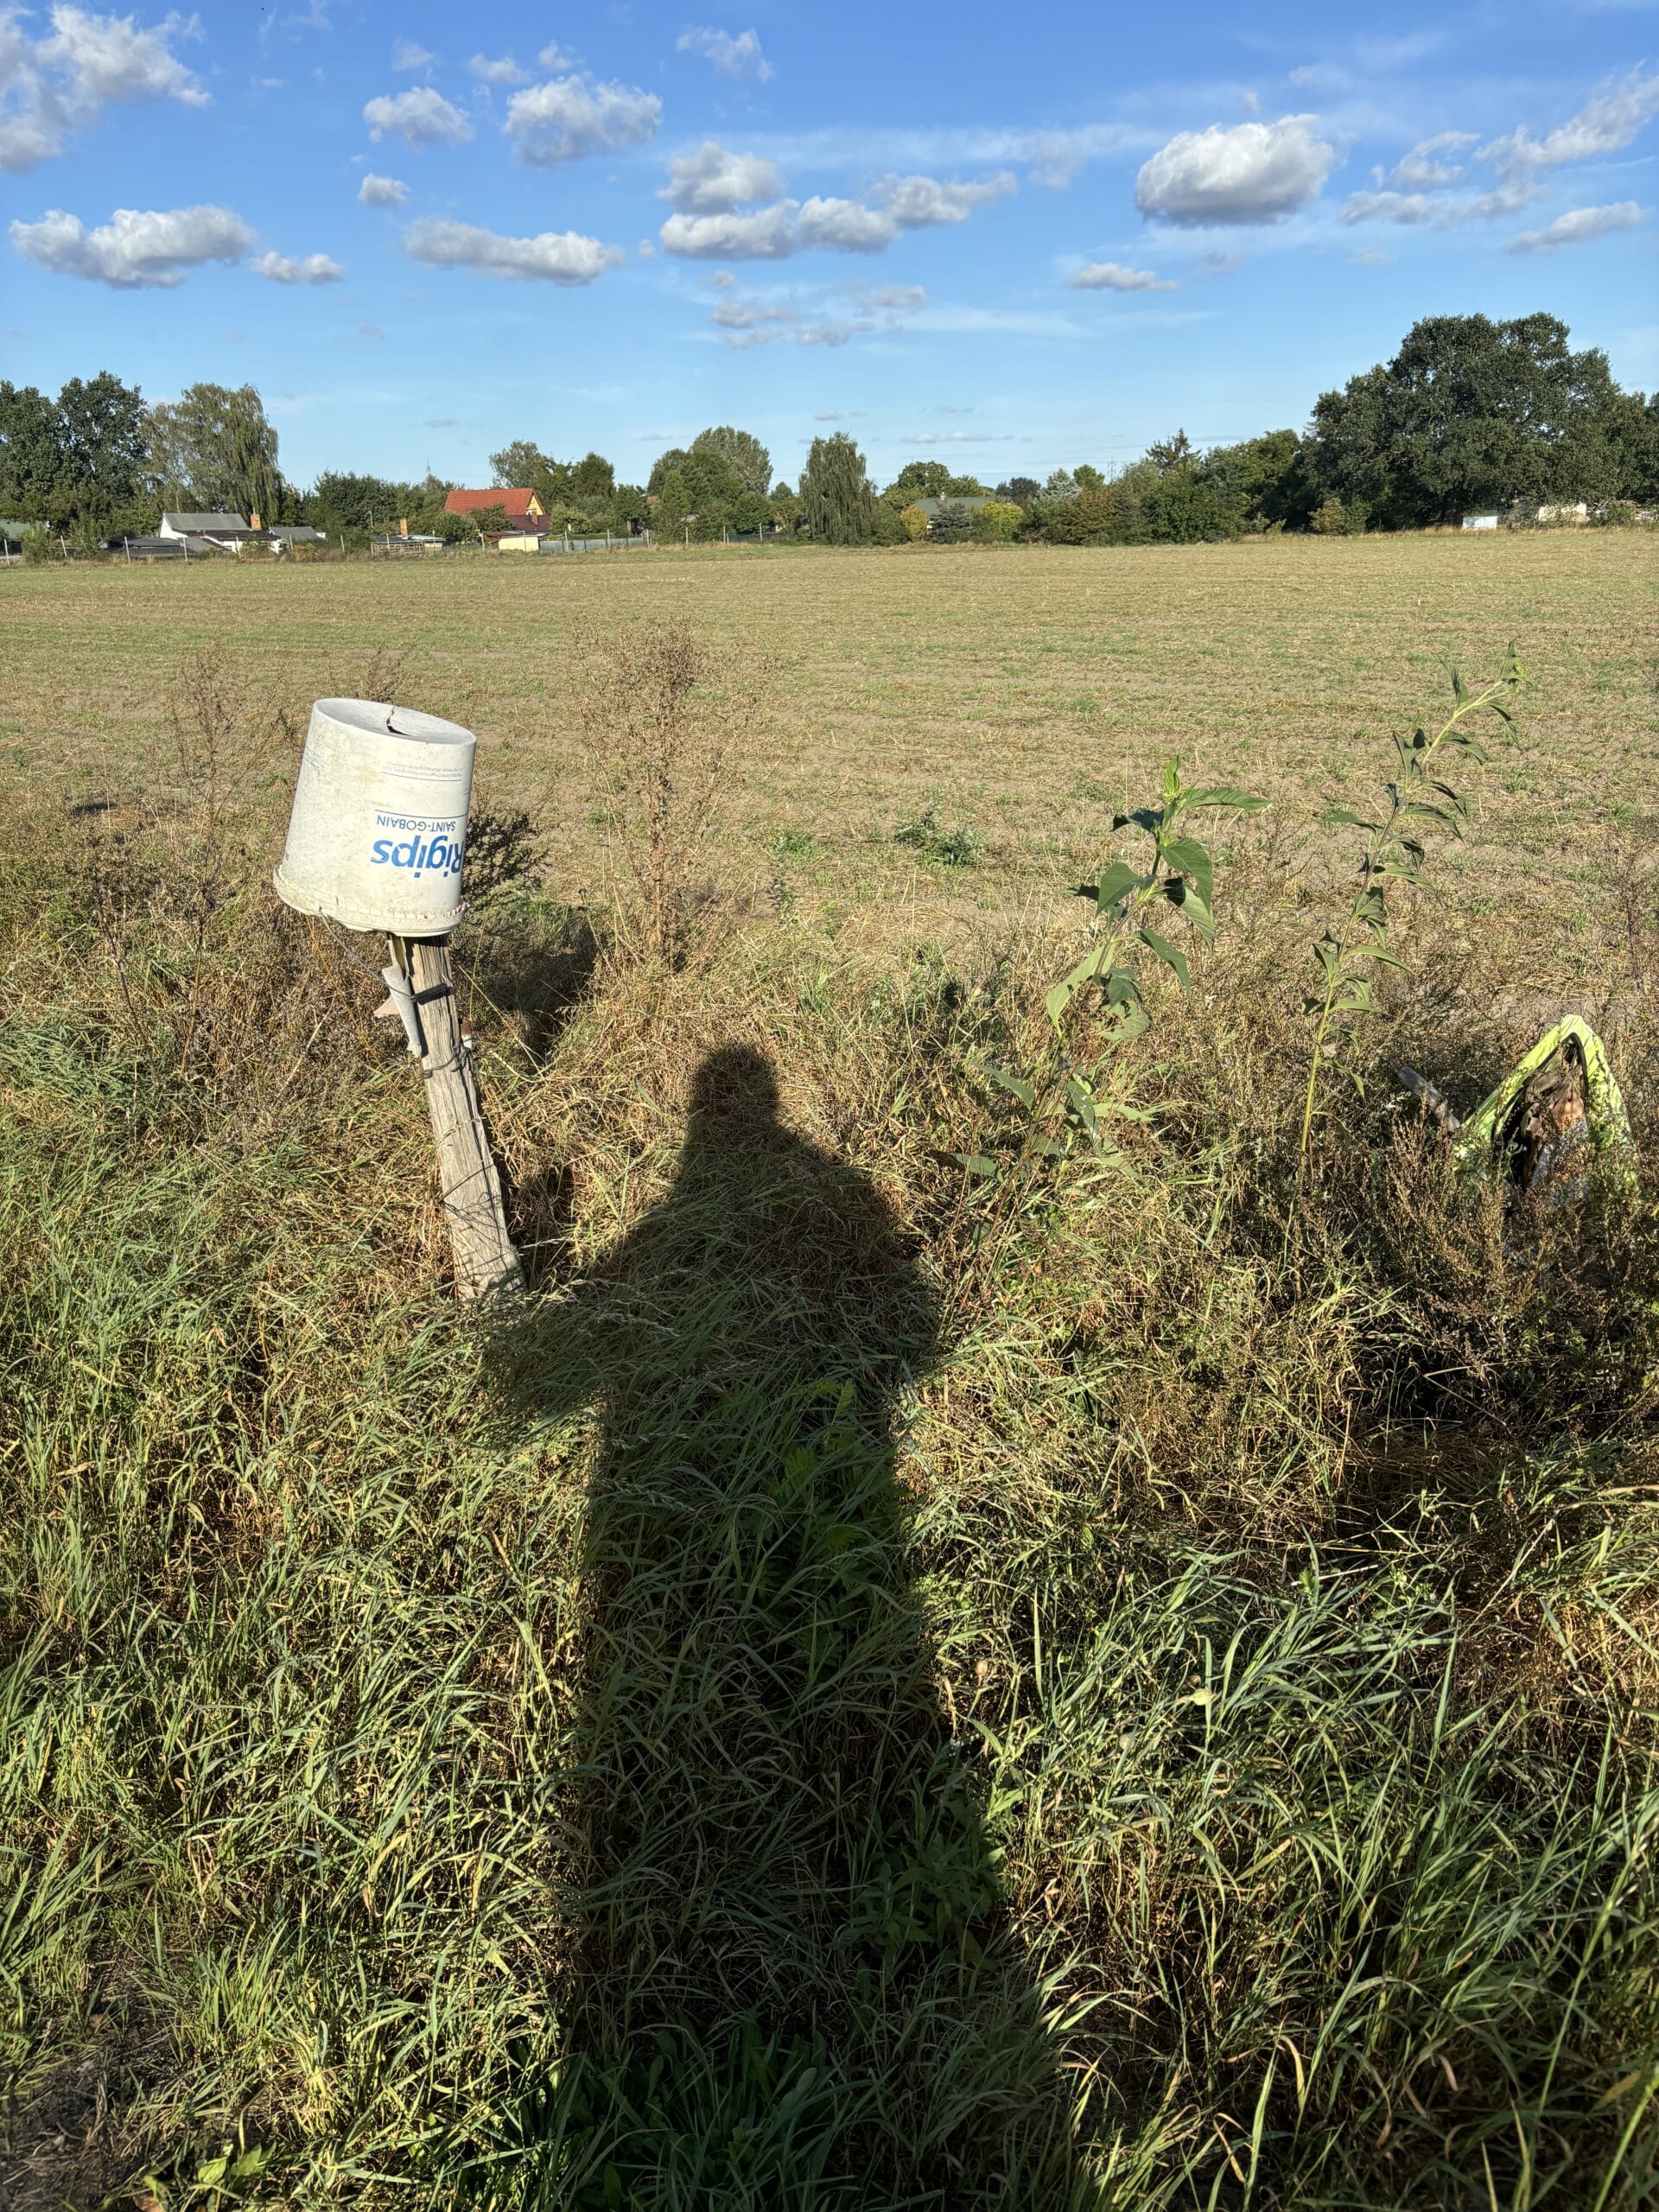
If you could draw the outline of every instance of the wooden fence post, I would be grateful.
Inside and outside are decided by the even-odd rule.
[[[454,1258],[457,1294],[463,1300],[521,1293],[524,1287],[523,1265],[508,1233],[500,1181],[489,1146],[469,1056],[463,1041],[447,940],[394,941],[393,952],[412,986],[426,1050],[421,1061]]]

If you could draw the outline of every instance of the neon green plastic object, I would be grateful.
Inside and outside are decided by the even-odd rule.
[[[1453,1143],[1453,1160],[1471,1180],[1488,1181],[1503,1173],[1516,1142],[1529,1085],[1560,1053],[1581,1072],[1588,1138],[1594,1154],[1606,1157],[1622,1179],[1634,1180],[1633,1141],[1623,1096],[1599,1036],[1580,1018],[1570,1015],[1547,1031],[1460,1128]]]

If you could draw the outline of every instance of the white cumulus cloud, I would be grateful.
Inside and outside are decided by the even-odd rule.
[[[1107,261],[1090,264],[1077,270],[1066,280],[1071,289],[1124,292],[1166,291],[1179,288],[1173,280],[1161,279],[1150,270],[1140,270],[1116,262]]]
[[[474,137],[473,124],[464,114],[431,86],[412,88],[396,96],[380,95],[366,102],[362,113],[375,143],[388,136],[397,137],[416,151],[433,145],[465,143]]]
[[[124,289],[176,287],[188,269],[213,261],[234,262],[241,258],[252,242],[252,232],[239,216],[223,206],[200,205],[168,211],[116,210],[108,223],[88,230],[77,216],[55,209],[36,222],[13,221],[10,232],[16,251],[44,269]]]
[[[1540,140],[1533,138],[1524,127],[1480,149],[1480,158],[1497,163],[1505,175],[1512,178],[1618,151],[1629,145],[1659,111],[1659,73],[1643,77],[1634,69]]]
[[[1289,217],[1317,198],[1337,158],[1335,149],[1317,135],[1317,117],[1304,114],[1286,117],[1270,124],[1254,122],[1179,134],[1145,162],[1137,175],[1135,199],[1142,216],[1188,226],[1272,224]]]
[[[1506,242],[1505,251],[1519,254],[1555,251],[1633,227],[1642,221],[1645,212],[1637,201],[1626,200],[1601,206],[1581,207],[1563,213],[1540,229],[1520,233]]]
[[[766,81],[774,74],[764,54],[758,35],[752,28],[734,35],[723,30],[707,27],[691,27],[677,41],[678,51],[696,53],[709,60],[719,73],[733,80]]]
[[[875,190],[894,221],[906,229],[962,223],[977,207],[991,205],[1012,194],[1016,189],[1015,178],[1006,170],[987,179],[972,182],[944,181],[926,175],[885,178]]]
[[[65,151],[73,130],[95,120],[105,106],[170,99],[192,106],[206,105],[209,97],[199,80],[175,55],[169,41],[194,31],[194,22],[170,15],[153,29],[142,28],[133,16],[101,15],[77,6],[60,4],[51,9],[49,34],[37,39],[28,31],[29,10],[0,5],[0,170],[17,175]]]
[[[133,16],[99,15],[77,6],[56,5],[51,10],[52,34],[35,48],[36,61],[67,78],[75,99],[94,105],[134,103],[169,97],[192,105],[207,105],[209,95],[171,50],[168,40],[193,29],[194,22],[171,14],[155,29],[141,29]]]
[[[698,214],[715,213],[747,203],[770,200],[780,194],[783,182],[775,164],[760,156],[728,151],[713,140],[706,140],[695,154],[670,157],[668,185],[658,194],[682,213]]]
[[[321,251],[298,258],[285,257],[273,251],[257,257],[249,264],[253,274],[271,282],[286,285],[324,285],[342,281],[346,274],[343,264]]]
[[[624,259],[623,249],[574,232],[544,232],[528,238],[514,238],[449,219],[431,219],[411,224],[404,235],[404,251],[412,257],[434,266],[466,267],[501,277],[545,281],[569,286],[588,284]]]
[[[415,73],[429,68],[437,58],[432,52],[416,41],[401,38],[394,41],[391,58],[391,67],[397,73]]]
[[[814,196],[802,204],[798,211],[798,238],[799,245],[840,251],[879,252],[894,242],[901,227],[892,214],[844,198]]]
[[[1007,172],[974,183],[947,183],[927,176],[889,177],[875,188],[882,206],[843,197],[816,195],[803,201],[784,197],[741,213],[735,203],[778,187],[776,171],[753,156],[728,156],[711,141],[696,155],[671,162],[671,185],[663,195],[672,199],[678,211],[663,225],[658,237],[665,252],[702,259],[780,259],[809,249],[868,254],[886,251],[908,229],[962,222],[974,208],[1000,200],[1016,188]]]
[[[368,173],[361,181],[357,196],[360,203],[366,206],[388,207],[404,205],[409,195],[409,186],[400,179]]]
[[[518,86],[528,82],[530,73],[524,69],[510,54],[493,59],[477,53],[467,64],[470,73],[480,82],[499,87]]]
[[[520,156],[532,166],[550,166],[644,143],[656,135],[663,105],[658,96],[614,83],[595,84],[582,75],[570,75],[518,92],[510,99],[505,129],[517,142]]]
[[[673,213],[664,222],[658,238],[664,251],[684,257],[716,260],[786,258],[799,250],[800,243],[795,223],[797,202],[785,199],[750,213],[726,212],[706,214]]]

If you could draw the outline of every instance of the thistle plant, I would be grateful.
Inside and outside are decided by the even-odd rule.
[[[1503,672],[1476,694],[1454,668],[1451,672],[1454,711],[1432,735],[1416,728],[1408,738],[1394,736],[1397,774],[1382,787],[1385,804],[1370,818],[1341,807],[1326,813],[1325,822],[1355,826],[1366,832],[1354,893],[1344,917],[1325,932],[1313,950],[1319,982],[1304,1006],[1315,1017],[1298,1150],[1297,1193],[1305,1179],[1320,1075],[1334,1026],[1345,1018],[1375,1012],[1374,987],[1377,969],[1405,966],[1389,942],[1390,884],[1422,885],[1426,861],[1425,827],[1434,824],[1459,838],[1469,813],[1468,800],[1444,778],[1454,758],[1478,765],[1486,756],[1470,724],[1488,711],[1509,725],[1514,720],[1503,700],[1521,689],[1525,674],[1511,645]]]

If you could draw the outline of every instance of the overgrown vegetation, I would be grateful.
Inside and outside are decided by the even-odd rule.
[[[1639,866],[1594,945],[1644,1195],[1508,1230],[1496,1192],[1464,1190],[1433,1128],[1392,1091],[1401,1058],[1467,1107],[1531,1040],[1560,880],[1510,883],[1511,912],[1474,927],[1461,884],[1429,908],[1412,885],[1395,928],[1411,938],[1347,1042],[1342,1114],[1319,1117],[1289,1263],[1312,1022],[1301,999],[1308,940],[1352,895],[1281,776],[1268,813],[1074,798],[1100,935],[1059,1014],[1122,1160],[1049,1155],[1037,1198],[984,1236],[985,1183],[961,1154],[997,1154],[1009,1128],[989,1067],[1046,1065],[1051,988],[1077,972],[1070,861],[1046,850],[1048,906],[993,911],[947,949],[847,930],[832,903],[748,903],[770,844],[805,867],[804,832],[744,845],[745,783],[771,772],[786,733],[742,658],[683,629],[565,653],[616,783],[606,811],[613,861],[576,911],[504,793],[477,855],[489,864],[486,909],[457,944],[484,1090],[536,1286],[522,1312],[481,1334],[444,1297],[419,1087],[330,938],[275,906],[285,785],[264,790],[283,687],[199,661],[179,673],[163,791],[110,787],[72,812],[34,782],[0,843],[0,1836],[10,1856],[1,2052],[9,2202],[41,2212],[143,2189],[166,2211],[250,2202],[529,2207],[1638,2205],[1659,2153],[1654,1474],[1658,1046]],[[330,665],[326,687],[396,689],[385,666]],[[1125,945],[1140,950],[1134,998],[1112,997]]]

